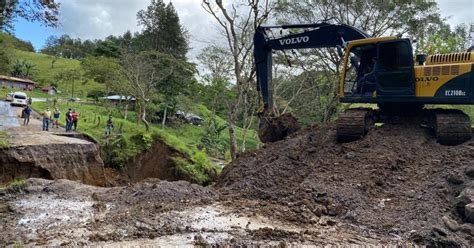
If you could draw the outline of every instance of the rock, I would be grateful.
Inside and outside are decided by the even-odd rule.
[[[436,227],[432,227],[434,228],[432,229],[434,233],[436,233],[442,236],[447,236],[447,231],[444,229],[440,227],[434,226]]]
[[[459,230],[463,232],[472,236],[474,236],[474,225],[468,223],[464,223],[466,224],[463,224],[459,226]]]
[[[331,204],[327,206],[328,215],[332,216],[336,216],[340,215],[343,211],[343,207],[341,205]]]
[[[474,166],[472,166],[468,167],[465,171],[465,174],[470,177],[474,177]]]
[[[446,179],[447,181],[452,184],[457,185],[463,184],[464,182],[460,176],[451,174],[446,177]]]
[[[446,227],[450,230],[455,232],[456,231],[459,229],[459,224],[454,220],[448,216],[443,216],[442,219]]]
[[[461,191],[461,193],[456,198],[456,207],[460,207],[464,208],[464,206],[474,201],[474,187],[470,186],[472,187],[467,187]]]
[[[353,151],[349,152],[344,156],[348,159],[352,159],[356,157],[356,156],[355,152],[351,152]]]
[[[470,223],[474,223],[474,203],[470,203],[470,204],[465,205],[464,209],[464,213],[465,217]]]

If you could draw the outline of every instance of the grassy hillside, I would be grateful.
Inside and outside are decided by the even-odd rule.
[[[13,52],[13,62],[17,59],[22,59],[30,61],[34,63],[36,67],[31,78],[41,86],[48,86],[52,84],[58,84],[58,90],[61,91],[61,96],[67,97],[71,97],[72,86],[58,81],[56,77],[59,73],[66,70],[75,69],[82,71],[80,64],[80,61],[72,59],[58,58],[53,67],[51,67],[52,57],[48,55],[37,53],[18,50],[14,49]],[[74,97],[79,97],[84,98],[90,90],[102,90],[106,87],[93,81],[84,82],[84,80],[75,81]]]

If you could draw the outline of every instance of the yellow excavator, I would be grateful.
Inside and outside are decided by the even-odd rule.
[[[366,108],[351,108],[342,113],[336,121],[336,129],[337,139],[342,142],[354,141],[363,137],[376,123],[391,122],[395,119],[402,119],[407,116],[415,116],[435,131],[437,142],[447,145],[457,145],[471,139],[472,132],[470,117],[458,109],[425,109],[424,105],[474,105],[474,51],[445,54],[427,55],[419,54],[414,61],[412,45],[410,39],[395,37],[371,37],[357,28],[343,24],[323,23],[258,27],[254,36],[254,55],[257,73],[257,86],[263,102],[263,107],[260,113],[260,139],[264,142],[279,140],[298,128],[294,126],[278,126],[271,114],[273,107],[272,62],[272,50],[336,47],[343,62],[340,78],[338,96],[341,103],[362,103],[377,104],[378,109]],[[304,31],[271,39],[267,34],[270,29],[281,29],[302,30]]]

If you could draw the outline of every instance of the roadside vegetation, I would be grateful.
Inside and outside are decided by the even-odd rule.
[[[7,134],[3,131],[0,131],[0,149],[5,148],[6,148],[10,147],[10,143],[9,143]]]

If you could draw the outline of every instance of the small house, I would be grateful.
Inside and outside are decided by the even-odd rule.
[[[24,90],[31,90],[35,88],[36,83],[32,80],[6,76],[0,75],[0,87],[7,88],[17,89]]]

